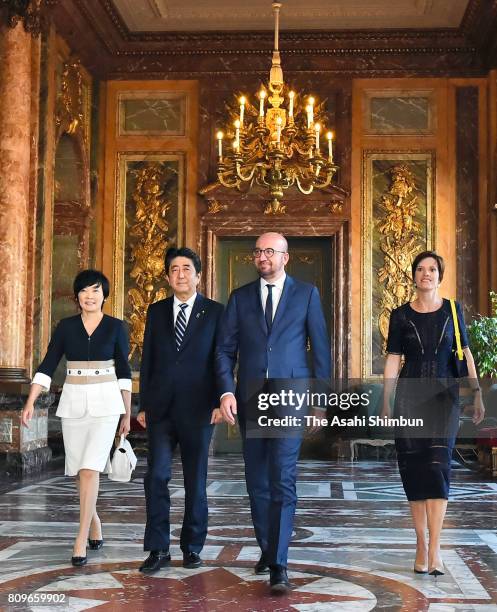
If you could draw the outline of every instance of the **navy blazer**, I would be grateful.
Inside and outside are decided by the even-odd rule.
[[[261,302],[260,279],[233,291],[224,314],[216,351],[216,370],[220,392],[234,392],[243,403],[249,399],[253,382],[267,378],[282,378],[305,378],[311,376],[322,379],[331,379],[331,351],[328,333],[318,291],[315,286],[295,279],[287,275],[269,335]],[[313,371],[309,370],[307,358],[307,339],[312,343]],[[233,372],[238,353],[237,390],[235,386]]]
[[[219,406],[219,395],[217,390],[214,366],[216,336],[223,311],[223,305],[197,294],[188,323],[180,350],[176,349],[174,329],[173,296],[149,305],[147,315],[140,372],[140,402],[141,410],[145,410],[148,420],[157,422],[167,416],[187,426],[203,426],[209,424],[213,407]]]

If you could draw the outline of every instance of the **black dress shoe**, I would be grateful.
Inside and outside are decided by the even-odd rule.
[[[200,567],[202,564],[202,560],[198,553],[193,552],[183,553],[183,567],[189,569]]]
[[[92,550],[98,550],[102,548],[103,546],[104,540],[102,539],[89,539],[88,542],[88,547]]]
[[[168,550],[153,550],[146,559],[140,567],[139,571],[145,574],[154,574],[162,568],[168,567],[171,562],[171,557]]]
[[[287,572],[286,568],[280,565],[270,566],[270,586],[271,594],[279,595],[283,595],[289,592],[291,587],[288,579]]]
[[[72,556],[71,561],[72,565],[75,567],[79,567],[83,566],[87,564],[87,556]]]
[[[262,553],[258,561],[254,567],[254,570],[255,574],[259,575],[268,574],[269,572],[269,567],[266,560],[264,553]]]

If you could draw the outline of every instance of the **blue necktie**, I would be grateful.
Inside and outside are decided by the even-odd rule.
[[[186,319],[185,310],[188,306],[187,302],[179,304],[180,310],[177,316],[175,327],[175,334],[176,346],[178,352],[181,346],[186,328]]]
[[[272,290],[275,285],[269,284],[266,285],[268,292],[265,307],[265,318],[267,326],[268,333],[271,331],[273,318],[273,309]]]

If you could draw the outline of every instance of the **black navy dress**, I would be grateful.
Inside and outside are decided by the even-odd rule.
[[[459,425],[459,390],[453,355],[456,343],[450,301],[445,299],[441,307],[436,311],[429,313],[418,313],[408,303],[392,311],[390,319],[387,352],[391,354],[403,355],[405,360],[397,382],[394,414],[396,418],[403,416],[407,419],[422,418],[423,427],[396,427],[395,440],[399,470],[408,501],[448,498],[450,485],[450,469],[452,453]],[[462,348],[468,347],[467,335],[460,305],[456,303]]]
[[[90,337],[87,333],[80,314],[60,321],[53,334],[46,355],[32,380],[49,390],[52,376],[60,360],[64,355],[67,359],[67,373],[56,415],[61,417],[65,452],[65,475],[75,476],[81,469],[89,469],[101,472],[110,472],[109,456],[120,415],[126,412],[120,390],[131,390],[131,373],[128,361],[128,342],[126,330],[121,320],[105,315]]]

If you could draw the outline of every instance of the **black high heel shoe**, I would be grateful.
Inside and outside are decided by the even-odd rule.
[[[104,540],[102,539],[89,539],[88,542],[88,547],[92,550],[98,550],[102,548],[103,546]]]
[[[71,564],[75,567],[79,567],[83,566],[87,564],[87,557],[86,555],[84,556],[72,556],[71,559]]]
[[[441,576],[445,574],[444,569],[443,567],[434,567],[429,569],[429,575],[432,576],[436,577]]]

